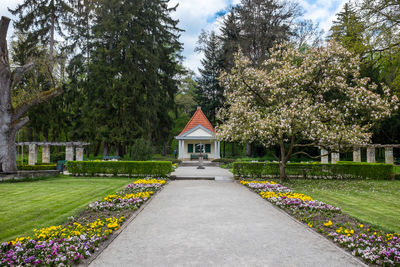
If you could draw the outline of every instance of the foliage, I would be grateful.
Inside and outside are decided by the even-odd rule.
[[[21,165],[17,166],[18,170],[55,170],[56,168],[56,164],[41,164],[39,165]]]
[[[142,138],[140,138],[136,140],[132,148],[133,149],[132,158],[134,160],[141,161],[148,160],[152,159],[153,153],[153,149],[152,145],[150,141]]]
[[[316,163],[318,164],[300,163],[287,163],[286,168],[286,173],[290,176],[305,178],[314,178],[333,179],[367,179],[388,180],[392,179],[393,168],[393,164],[373,163],[365,163],[349,162],[347,163],[341,162],[334,164],[324,164]],[[271,163],[249,162],[233,162],[233,170],[234,174],[240,177],[262,177],[271,176],[278,177],[280,174],[280,168],[279,163],[269,162]]]
[[[294,148],[299,148],[307,146],[317,146],[337,151],[344,147],[352,147],[357,144],[363,144],[370,141],[371,135],[371,129],[375,122],[390,115],[393,108],[397,108],[397,97],[391,96],[389,88],[384,86],[382,94],[378,91],[378,87],[367,78],[361,78],[359,71],[359,61],[352,54],[332,40],[324,47],[313,48],[303,53],[288,44],[276,45],[271,52],[271,57],[263,63],[262,67],[253,67],[250,60],[240,52],[237,54],[235,66],[230,73],[224,73],[221,77],[221,82],[225,88],[227,102],[225,107],[219,112],[219,119],[225,122],[217,127],[217,131],[223,140],[246,142],[258,141],[266,147],[278,145],[280,149],[281,175],[284,179],[284,167],[291,157],[298,154],[308,154],[303,151],[294,152]]]
[[[216,121],[216,115],[217,109],[223,105],[224,101],[223,88],[219,83],[218,78],[222,69],[222,43],[214,31],[208,33],[203,31],[199,38],[198,44],[200,45],[195,50],[204,53],[204,58],[201,60],[202,68],[199,69],[200,75],[199,79],[197,80],[198,86],[196,101],[202,108],[205,114],[214,125]]]
[[[227,158],[218,158],[220,159],[215,159],[211,161],[214,162],[219,162],[225,164],[227,164],[235,162],[235,159]]]
[[[155,176],[166,177],[172,170],[172,163],[169,161],[67,161],[67,170],[71,173],[77,175],[82,175],[89,174],[91,175],[100,174],[127,175],[132,176]]]

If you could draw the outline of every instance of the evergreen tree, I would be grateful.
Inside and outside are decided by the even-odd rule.
[[[358,14],[356,9],[350,3],[346,3],[343,8],[343,10],[336,15],[337,19],[333,21],[333,25],[330,30],[330,34],[329,38],[331,38],[335,40],[350,51],[354,52],[360,55],[367,51],[367,42],[365,34],[366,25]]]
[[[204,53],[204,57],[201,61],[202,67],[199,71],[201,75],[197,81],[198,85],[197,98],[196,100],[202,108],[205,114],[215,126],[216,118],[216,114],[219,108],[222,107],[224,101],[223,90],[219,83],[219,78],[223,63],[223,53],[221,40],[213,31],[209,33],[203,31],[199,39],[199,45],[196,49],[196,51],[200,51]]]
[[[167,1],[156,0],[150,1],[141,0],[135,1],[112,1],[100,0],[96,7],[92,30],[92,40],[87,91],[85,93],[88,103],[86,108],[88,123],[93,125],[92,132],[95,140],[104,143],[104,154],[108,153],[109,148],[113,145],[122,156],[127,145],[132,145],[135,139],[141,137],[159,144],[165,143],[172,121],[167,111],[174,109],[174,97],[177,91],[178,83],[175,78],[178,71],[178,54],[181,49],[177,34],[179,30],[176,26],[177,22],[169,17],[169,13],[175,10],[167,7]],[[108,99],[102,102],[98,99]]]
[[[295,20],[300,14],[300,10],[298,4],[273,0],[242,0],[240,4],[236,8],[241,30],[240,39],[239,43],[244,54],[249,57],[253,64],[257,65],[264,61],[268,56],[270,47],[271,49],[275,42],[288,41],[294,33],[292,26]]]
[[[12,14],[18,16],[18,18],[14,23],[14,27],[19,31],[23,33],[27,33],[27,42],[31,43],[35,43],[39,40],[49,47],[49,58],[51,63],[53,60],[55,45],[55,35],[57,32],[60,36],[64,36],[63,28],[63,24],[67,19],[70,12],[71,8],[68,2],[64,0],[25,0],[23,4],[19,4],[15,9],[8,9]]]

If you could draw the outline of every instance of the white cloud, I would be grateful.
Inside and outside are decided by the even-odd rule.
[[[184,61],[184,65],[190,68],[197,73],[198,73],[197,69],[201,66],[200,61],[202,57],[202,54],[196,54],[194,51],[201,29],[218,31],[222,19],[220,18],[211,23],[207,22],[207,19],[213,17],[215,13],[228,7],[229,3],[235,5],[241,2],[238,0],[229,1],[217,0],[174,0],[170,2],[173,4],[179,3],[177,10],[177,12],[172,15],[175,19],[180,19],[178,26],[186,31],[182,35],[181,40],[184,44],[184,49],[183,54],[186,59]],[[298,2],[303,9],[304,12],[303,19],[310,19],[315,23],[319,23],[320,28],[327,34],[332,24],[332,21],[336,18],[335,14],[341,10],[346,0],[298,0]]]
[[[242,0],[170,0],[169,7],[179,4],[176,11],[171,14],[173,18],[179,20],[178,27],[184,30],[181,34],[181,41],[184,46],[183,56],[185,56],[184,65],[197,72],[197,68],[201,66],[200,61],[203,55],[194,52],[199,35],[202,29],[209,30],[218,30],[221,22],[221,18],[211,22],[210,21],[218,11],[225,9],[231,4],[236,5]],[[304,10],[304,14],[303,18],[310,19],[314,22],[319,24],[321,29],[328,33],[336,14],[341,10],[346,0],[297,0]],[[1,0],[0,9],[0,15],[11,17],[13,16],[8,12],[7,7],[14,8],[18,3],[22,3],[24,0]],[[11,25],[8,36],[9,40],[13,30]]]

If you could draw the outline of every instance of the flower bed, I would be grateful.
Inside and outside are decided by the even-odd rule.
[[[358,256],[366,262],[372,264],[384,266],[400,266],[400,237],[398,233],[389,233],[374,229],[370,226],[361,223],[353,218],[342,213],[340,207],[336,207],[313,199],[309,196],[294,192],[290,189],[272,181],[260,180],[242,180],[241,183],[259,194],[260,196],[283,209],[291,215],[305,223],[310,227],[330,238],[336,243],[350,251],[353,255]]]
[[[120,228],[126,217],[128,217],[167,182],[161,179],[140,179],[130,184],[120,192],[104,197],[103,200],[94,202],[89,204],[87,209],[73,222],[63,225],[53,226],[36,230],[32,236],[20,237],[9,242],[2,243],[0,247],[0,266],[40,265],[57,266],[62,266],[75,264],[84,259],[89,258],[99,245],[109,237],[112,233]]]

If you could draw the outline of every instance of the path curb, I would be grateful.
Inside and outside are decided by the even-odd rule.
[[[369,266],[360,259],[357,257],[353,255],[348,251],[341,247],[330,239],[323,235],[308,227],[302,222],[298,220],[277,206],[267,200],[261,199],[276,210],[288,217],[293,221],[305,228],[306,230],[310,232],[314,235],[317,236],[322,237],[327,240],[335,246],[342,253],[354,259],[358,263],[362,266],[368,267]],[[239,186],[244,187],[248,190],[254,194],[255,194],[259,195],[248,187],[241,184],[240,185],[240,180],[235,180],[235,181]]]
[[[167,183],[159,190],[147,201],[129,217],[127,221],[125,221],[121,227],[116,231],[99,247],[97,249],[92,255],[92,256],[79,264],[77,266],[81,267],[86,266],[88,266],[103,252],[127,227],[144,209],[155,197],[158,194],[171,182],[167,179]]]

